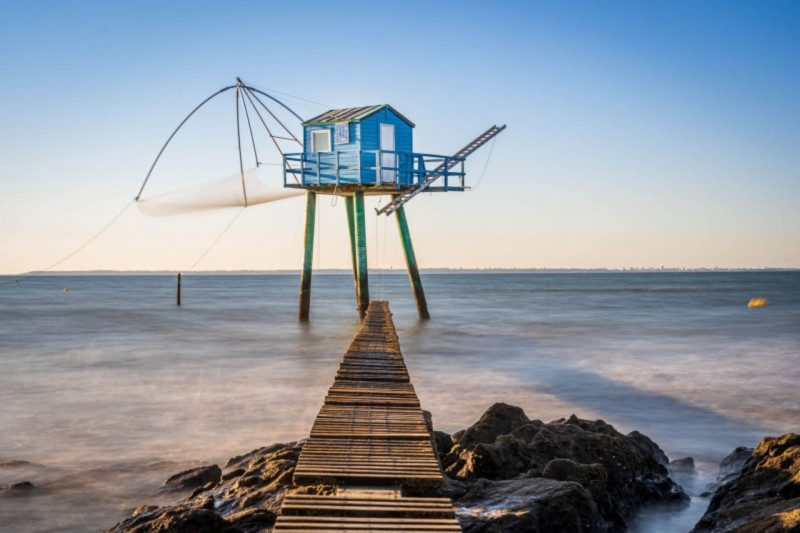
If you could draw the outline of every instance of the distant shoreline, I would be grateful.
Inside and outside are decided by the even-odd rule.
[[[576,274],[607,273],[611,274],[626,273],[742,273],[765,272],[800,272],[800,267],[788,268],[762,267],[764,268],[635,268],[613,269],[608,268],[586,269],[571,268],[553,269],[539,269],[531,268],[509,269],[498,268],[476,269],[437,268],[421,269],[423,274]],[[188,274],[184,271],[172,270],[93,270],[89,271],[56,271],[50,272],[34,271],[22,274],[1,274],[0,277],[37,276],[154,276],[175,275],[180,272]],[[216,270],[191,272],[190,275],[206,275],[227,276],[250,275],[299,275],[301,270]],[[343,275],[352,275],[352,269],[315,269],[314,274]],[[376,269],[381,272],[393,275],[406,275],[407,271],[403,269]]]

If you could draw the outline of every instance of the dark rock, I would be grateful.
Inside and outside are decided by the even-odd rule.
[[[664,467],[668,467],[670,462],[667,455],[665,453],[655,442],[645,435],[637,431],[633,431],[626,436],[631,439],[642,448],[652,453],[659,463]]]
[[[464,531],[468,533],[489,532],[521,533],[605,531],[609,529],[588,491],[578,483],[539,478],[499,481],[481,480],[473,485],[468,493],[457,502],[457,516]]]
[[[696,533],[736,531],[742,533],[771,532],[800,532],[800,435],[789,433],[779,437],[764,437],[746,461],[739,475],[720,486],[714,494],[705,514],[692,530]],[[725,474],[721,473],[723,479],[735,471],[736,465],[747,452],[738,448],[725,462]]]
[[[240,476],[246,472],[247,471],[243,468],[238,468],[222,475],[221,480],[223,481],[227,481],[231,479],[233,479]]]
[[[496,403],[487,410],[478,422],[469,428],[453,435],[453,440],[462,447],[470,447],[480,443],[492,444],[498,436],[510,433],[516,428],[529,422],[527,417],[521,408],[501,403]]]
[[[22,481],[20,482],[14,483],[6,487],[6,492],[13,494],[26,494],[31,492],[35,490],[36,486],[32,482],[28,481]]]
[[[199,488],[211,483],[215,485],[221,480],[221,469],[216,465],[208,465],[187,470],[174,475],[165,481],[163,487],[168,490],[185,490]]]
[[[685,458],[677,459],[670,462],[669,467],[670,471],[679,476],[698,476],[693,457],[687,457]]]
[[[0,462],[0,468],[13,468],[32,465],[29,461],[19,460],[9,460],[11,461]]]
[[[643,505],[668,502],[686,505],[689,499],[682,489],[670,479],[666,467],[661,462],[667,458],[654,443],[644,435],[625,436],[603,421],[587,421],[573,416],[547,423],[529,420],[521,409],[498,403],[489,409],[474,426],[452,436],[453,446],[442,457],[442,464],[448,477],[466,483],[448,490],[456,499],[456,506],[474,502],[469,495],[476,485],[490,480],[515,480],[514,491],[520,491],[527,484],[537,485],[529,489],[535,491],[545,477],[557,482],[579,484],[590,497],[599,520],[609,529],[624,529],[626,516],[630,516]],[[560,509],[572,518],[570,523],[579,523],[587,517],[584,507],[575,507],[571,513],[567,502]],[[506,518],[495,526],[486,526],[487,519],[499,513],[482,513],[479,528],[490,528],[484,530],[503,530]],[[534,524],[524,527],[541,527],[541,521]],[[527,514],[538,516],[536,510],[529,510]],[[506,508],[513,507],[514,502],[506,502]],[[495,485],[489,485],[485,492]]]
[[[274,523],[286,492],[331,493],[333,488],[322,486],[296,488],[292,483],[292,476],[301,448],[299,442],[266,447],[235,458],[228,464],[235,465],[246,465],[229,472],[224,480],[220,475],[216,482],[213,478],[187,498],[172,505],[160,508],[145,507],[140,513],[116,525],[110,531],[114,533],[141,533],[155,531],[166,533],[198,532],[253,533],[268,530]],[[197,524],[205,520],[202,526]]]
[[[738,447],[721,461],[716,481],[723,483],[731,480],[739,475],[744,467],[747,461],[751,456],[754,450],[753,448],[743,447]]]

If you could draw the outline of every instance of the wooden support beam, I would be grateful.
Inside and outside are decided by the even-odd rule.
[[[406,217],[403,206],[400,205],[395,212],[399,232],[405,257],[410,280],[418,312],[419,318],[423,320],[431,319],[430,317],[418,267],[416,260]]]
[[[312,191],[307,191],[307,197],[304,244],[304,258],[303,269],[301,273],[301,285],[299,299],[298,319],[301,321],[309,321],[310,307],[311,285],[313,254],[316,201],[316,193]]]
[[[351,257],[353,272],[355,289],[356,301],[359,302],[358,263],[357,265],[356,242],[355,228],[354,199],[352,196],[345,196],[345,207],[347,214],[347,218],[351,253]]]
[[[358,191],[354,193],[354,205],[356,246],[358,294],[358,310],[360,319],[364,319],[370,301],[369,296],[366,234],[365,221],[364,196],[363,191]]]

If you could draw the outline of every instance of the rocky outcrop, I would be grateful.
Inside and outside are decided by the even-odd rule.
[[[764,438],[746,460],[740,473],[719,487],[712,498],[706,513],[694,528],[692,533],[720,532],[757,533],[800,532],[800,435],[789,433],[782,436]],[[730,476],[742,459],[746,449],[738,449],[721,464],[721,477]]]
[[[169,490],[179,490],[194,489],[209,485],[213,486],[220,482],[222,472],[218,465],[209,465],[195,468],[181,472],[170,477],[164,483],[163,488]]]
[[[459,511],[459,518],[465,531],[603,531],[625,530],[627,518],[644,504],[657,503],[687,504],[688,498],[681,488],[669,478],[666,466],[667,460],[660,448],[644,435],[625,436],[604,422],[583,420],[574,416],[547,423],[529,419],[520,408],[496,403],[471,428],[451,435],[449,450],[444,435],[436,435],[435,439],[446,474],[455,480],[449,490]]]
[[[197,532],[206,533],[243,533],[267,531],[272,527],[286,492],[295,489],[290,481],[303,443],[289,443],[262,448],[227,461],[224,476],[220,469],[206,469],[204,475],[188,477],[194,481],[184,486],[185,490],[200,483],[205,483],[183,500],[166,507],[143,506],[136,509],[131,517],[114,526],[110,531],[116,533],[141,533],[148,532],[181,533]],[[325,487],[303,487],[306,492],[323,492]],[[185,472],[178,475],[184,477]]]
[[[684,492],[668,478],[666,466],[669,460],[657,456],[658,446],[643,435],[625,436],[603,421],[588,421],[572,417],[547,423],[529,419],[520,408],[496,403],[472,427],[451,435],[434,431],[434,441],[448,478],[442,493],[453,498],[462,527],[468,532],[587,532],[624,531],[626,518],[645,502],[686,502]],[[303,443],[275,445],[232,458],[219,473],[207,468],[210,480],[194,471],[184,472],[173,478],[195,480],[181,485],[186,492],[197,486],[192,493],[176,504],[160,508],[144,505],[136,509],[131,517],[112,528],[113,533],[171,532],[268,532],[274,523],[285,495],[292,492],[327,493],[334,489],[326,486],[296,487],[291,479]]]

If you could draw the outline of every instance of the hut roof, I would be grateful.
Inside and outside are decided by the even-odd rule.
[[[339,122],[358,122],[386,108],[387,108],[410,126],[415,127],[413,123],[391,106],[387,104],[379,105],[329,110],[303,123],[304,126],[315,125],[331,124]]]

